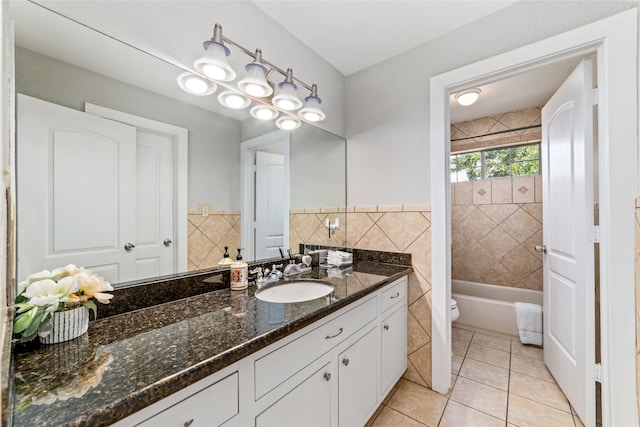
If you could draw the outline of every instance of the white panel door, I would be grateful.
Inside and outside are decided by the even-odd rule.
[[[278,248],[285,248],[284,233],[284,218],[285,214],[284,207],[284,156],[260,151],[256,151],[255,202],[255,259],[275,258],[280,256]]]
[[[595,425],[595,384],[588,373],[595,360],[594,244],[589,238],[594,225],[593,180],[593,116],[591,104],[587,102],[593,84],[591,59],[584,59],[542,109],[542,142],[541,147],[543,188],[543,235],[546,252],[544,264],[544,360],[559,385],[587,427]]]
[[[27,275],[45,268],[50,269],[72,263],[92,269],[114,284],[134,277],[133,255],[124,250],[124,244],[135,241],[135,223],[128,221],[135,209],[135,183],[136,133],[135,128],[27,96],[17,95],[17,207],[18,211],[17,232],[19,240],[18,251],[18,280],[23,280]]]
[[[174,273],[174,253],[173,249],[174,229],[174,196],[173,139],[167,136],[138,129],[137,133],[136,154],[136,244],[134,252],[137,278],[145,278]]]

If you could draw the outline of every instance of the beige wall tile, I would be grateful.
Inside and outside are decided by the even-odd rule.
[[[543,266],[540,260],[539,260],[522,247],[518,247],[502,258],[501,263],[511,272],[517,277],[523,277],[528,275]]]
[[[512,182],[511,178],[500,178],[491,180],[492,190],[492,204],[512,203]]]
[[[431,290],[431,285],[428,279],[422,276],[421,274],[414,271],[414,272],[409,275],[408,282],[408,304],[410,305],[427,292]]]
[[[428,205],[420,204],[418,205],[403,205],[403,211],[408,212],[418,211],[423,212],[431,212],[431,205]]]
[[[472,188],[472,203],[475,205],[491,204],[492,202],[491,194],[492,190],[491,182],[488,180],[482,180],[480,181],[473,181]]]
[[[464,205],[456,205],[451,208],[452,223],[459,224],[464,221],[467,217],[477,209],[476,207],[470,204]]]
[[[455,198],[453,201],[453,205],[467,205],[473,203],[472,191],[473,191],[473,182],[458,182],[452,184],[455,188],[454,192]]]
[[[490,252],[493,257],[500,258],[504,256],[518,246],[520,244],[508,234],[500,228],[496,227],[479,241],[482,246]]]
[[[423,378],[422,378],[413,364],[410,360],[408,360],[407,369],[403,375],[402,378],[415,383],[423,386],[428,387],[426,383]]]
[[[377,206],[355,206],[354,209],[355,212],[377,212]]]
[[[480,210],[476,209],[460,224],[464,230],[477,240],[479,240],[491,231],[496,226],[495,222],[486,215]]]
[[[415,352],[409,355],[409,359],[429,388],[431,385],[431,343],[429,343],[421,348]]]
[[[521,209],[520,208],[499,225],[501,228],[512,236],[517,242],[523,242],[542,228],[542,224],[535,219],[525,211]]]
[[[408,320],[407,328],[408,330],[407,340],[408,342],[408,353],[410,354],[416,351],[423,346],[430,342],[430,337],[420,324],[416,319],[414,315],[409,311],[407,316]]]
[[[359,241],[354,246],[355,248],[394,252],[398,252],[399,250],[389,238],[377,225],[373,225]]]
[[[405,251],[408,246],[422,233],[430,226],[429,222],[418,212],[393,212],[389,213],[385,213],[376,223],[386,235],[390,238],[400,251]]]
[[[543,201],[543,193],[542,176],[537,174],[534,178],[534,187],[535,185],[534,192],[535,190],[534,201],[537,203],[542,203]]]
[[[534,176],[522,176],[518,177],[512,177],[512,197],[513,203],[533,203],[535,200],[535,181]]]
[[[429,334],[431,333],[431,296],[430,291],[418,299],[409,307],[409,311],[426,333]]]
[[[377,208],[378,212],[402,212],[403,210],[403,206],[401,205],[378,205]]]

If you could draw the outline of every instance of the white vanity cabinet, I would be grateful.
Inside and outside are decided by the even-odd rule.
[[[403,277],[300,330],[246,357],[216,373],[118,422],[115,426],[154,426],[226,426],[285,427],[289,426],[322,427],[355,427],[364,425],[406,369],[407,363],[407,278]]]
[[[375,323],[365,335],[339,355],[338,376],[338,426],[363,426],[378,405],[378,362],[377,353],[379,338],[378,340],[379,331]]]

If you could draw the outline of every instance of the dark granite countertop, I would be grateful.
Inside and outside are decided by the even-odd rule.
[[[225,288],[154,306],[108,317],[91,322],[88,333],[72,341],[54,345],[17,345],[13,352],[13,390],[12,413],[14,426],[104,426],[109,425],[211,374],[353,302],[386,284],[411,272],[412,267],[361,261],[354,264],[345,277],[320,268],[296,278],[320,279],[330,282],[336,287],[330,302],[325,297],[303,303],[283,304],[267,303],[254,298],[255,286],[240,292]]]

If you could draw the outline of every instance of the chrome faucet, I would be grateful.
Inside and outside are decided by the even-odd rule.
[[[277,269],[283,267],[283,264],[278,264],[280,265],[273,264],[271,270],[267,269],[264,272],[264,283],[272,283],[277,281],[282,277],[283,273]]]

